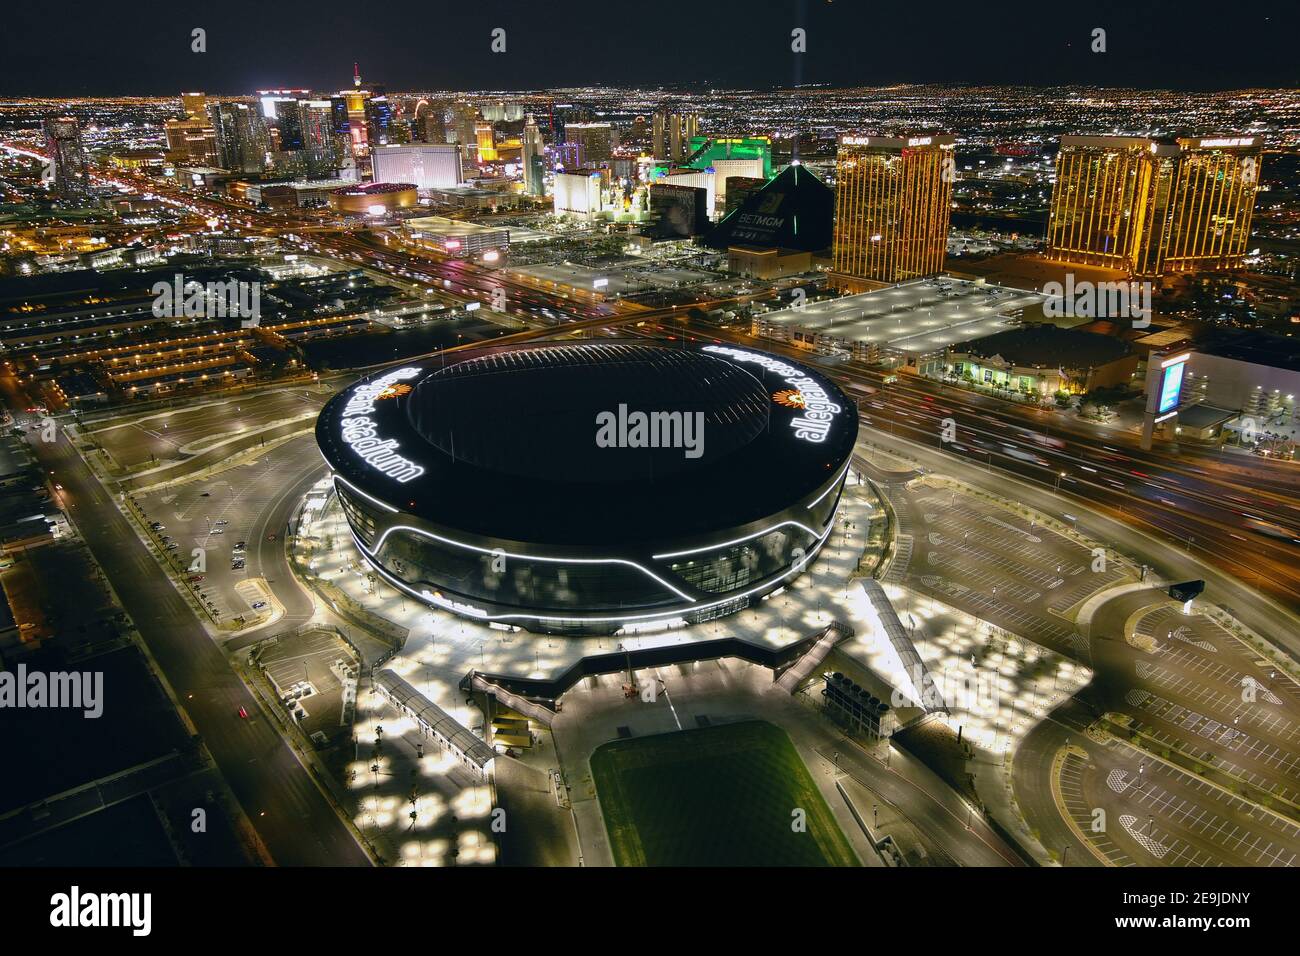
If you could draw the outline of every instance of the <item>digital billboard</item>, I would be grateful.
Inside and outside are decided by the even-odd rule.
[[[1180,399],[1186,361],[1184,360],[1171,365],[1164,369],[1161,385],[1159,402],[1156,413],[1163,413],[1169,411],[1177,406]]]

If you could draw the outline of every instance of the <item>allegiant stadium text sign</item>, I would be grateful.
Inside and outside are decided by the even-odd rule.
[[[704,351],[728,357],[741,362],[752,362],[783,377],[784,381],[797,389],[802,401],[802,412],[789,422],[797,438],[816,443],[823,442],[830,431],[835,418],[842,410],[840,406],[832,401],[822,385],[815,379],[796,367],[771,356],[731,347],[710,345],[704,347]]]
[[[376,424],[371,416],[375,410],[375,402],[384,397],[383,393],[404,380],[418,376],[421,372],[420,368],[409,367],[396,370],[356,386],[349,395],[341,417],[341,437],[351,450],[368,465],[395,480],[404,483],[422,475],[426,469],[395,453],[399,443],[391,439],[383,439],[378,435]]]

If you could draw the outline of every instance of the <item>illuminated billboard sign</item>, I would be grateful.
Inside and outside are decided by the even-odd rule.
[[[398,384],[420,374],[420,368],[408,367],[390,372],[355,387],[349,395],[341,420],[341,438],[356,455],[369,466],[401,483],[408,482],[424,473],[425,468],[397,454],[398,442],[392,439],[384,439],[378,434],[376,421],[372,418],[376,401],[400,396],[404,387],[407,391],[410,387]]]
[[[1175,408],[1179,403],[1186,364],[1185,360],[1167,366],[1163,371],[1159,394],[1159,402],[1157,408],[1157,413],[1163,413]]]
[[[816,443],[824,442],[842,407],[832,401],[822,385],[815,379],[798,368],[771,356],[730,347],[709,345],[703,351],[719,354],[738,361],[755,363],[767,370],[782,376],[785,382],[795,387],[773,395],[774,402],[785,407],[799,409],[802,413],[789,421],[796,438]]]

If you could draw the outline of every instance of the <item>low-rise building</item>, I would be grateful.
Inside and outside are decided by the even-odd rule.
[[[1058,392],[1085,393],[1101,388],[1122,388],[1131,384],[1138,369],[1139,357],[1131,345],[1122,339],[1048,325],[1036,325],[1000,331],[974,340],[954,344],[946,350],[945,364],[949,373],[981,385],[991,385],[1045,397]]]

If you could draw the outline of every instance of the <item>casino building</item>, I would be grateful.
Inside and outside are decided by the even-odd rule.
[[[354,215],[385,215],[399,209],[414,207],[418,204],[418,193],[415,184],[401,183],[375,182],[377,183],[351,184],[334,189],[328,195],[328,201],[331,209],[340,213]]]
[[[615,634],[704,621],[740,610],[801,574],[830,535],[858,429],[852,402],[826,377],[777,356],[730,345],[613,341],[488,347],[458,356],[454,364],[412,363],[364,378],[328,402],[315,430],[356,545],[378,574],[405,594],[472,619],[549,633]]]

